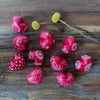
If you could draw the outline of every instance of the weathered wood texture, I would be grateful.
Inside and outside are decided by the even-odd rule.
[[[100,0],[0,0],[0,100],[100,100],[100,44],[98,44],[88,39],[83,37],[75,32],[72,31],[60,23],[54,24],[51,23],[51,17],[53,13],[57,11],[61,13],[62,15],[62,19],[67,22],[71,25],[75,25],[84,29],[94,34],[99,37],[100,37]],[[26,77],[29,71],[31,71],[35,66],[33,62],[28,59],[28,52],[33,49],[40,49],[39,44],[39,36],[41,31],[46,30],[44,29],[51,31],[54,36],[56,40],[56,44],[48,51],[43,51],[45,54],[45,59],[44,63],[42,67],[44,72],[44,76],[42,84],[36,85],[31,84],[27,81]],[[14,54],[19,52],[14,49],[12,41],[15,36],[20,35],[17,33],[12,31],[11,26],[11,20],[14,15],[19,15],[23,17],[24,17],[25,22],[29,24],[29,28],[28,32],[24,33],[24,34],[28,36],[30,41],[25,52],[20,52],[25,56],[26,60],[26,68],[20,71],[17,71],[13,72],[8,69],[8,62],[12,59]],[[56,79],[56,76],[58,72],[54,71],[50,68],[49,62],[49,58],[54,54],[58,54],[65,58],[67,60],[68,60],[69,65],[69,69],[65,71],[72,71],[75,75],[75,81],[72,85],[65,87],[60,87]],[[89,72],[78,72],[74,70],[74,64],[77,59],[84,54],[89,54],[93,59],[93,65]],[[67,35],[71,35],[75,37],[78,43],[78,50],[74,53],[67,55],[63,54],[61,51],[61,46],[66,36],[69,36]],[[31,27],[31,23],[34,19],[40,22],[46,22],[49,24],[41,25],[40,31],[33,31]]]

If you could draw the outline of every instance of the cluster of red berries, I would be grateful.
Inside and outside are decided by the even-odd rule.
[[[62,70],[66,69],[68,65],[68,61],[67,63],[66,59],[62,58],[58,55],[53,55],[50,59],[50,64],[52,69],[56,71],[60,71],[57,75],[57,79],[59,83],[63,86],[68,86],[66,85],[72,84],[75,78],[73,73],[69,72],[63,72]],[[40,35],[40,47],[44,50],[49,50],[55,43],[55,39],[52,34],[48,31],[42,31]],[[92,61],[91,57],[87,55],[82,55],[79,60],[77,60],[75,64],[75,68],[79,71],[85,71],[89,70],[92,65]],[[8,65],[10,69],[10,70],[14,71],[23,69],[24,67],[25,69],[25,61],[24,57],[20,54],[15,54],[12,61],[10,61]],[[38,84],[42,82],[43,76],[43,70],[39,67],[35,67],[32,71],[28,73],[27,78],[30,83]],[[74,37],[68,36],[70,37],[65,38],[65,40],[63,44],[61,49],[63,53],[68,54],[73,52],[76,51],[77,47],[77,43]],[[19,16],[14,16],[12,19],[12,29],[17,32],[22,33],[28,30],[28,25],[27,24],[23,22],[23,18]],[[29,41],[27,36],[23,35],[19,35],[13,39],[14,48],[18,51],[22,52],[23,51],[26,49],[26,45]],[[34,61],[34,64],[37,66],[41,66],[43,64],[44,60],[44,53],[40,50],[33,50],[29,52],[29,59]]]

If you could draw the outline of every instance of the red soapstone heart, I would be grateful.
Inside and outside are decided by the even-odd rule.
[[[82,55],[84,56],[81,56],[79,60],[76,61],[75,66],[78,71],[88,71],[92,65],[92,61],[91,57],[87,55]]]
[[[65,72],[59,72],[57,75],[57,79],[59,83],[63,86],[67,86],[71,84],[72,84],[75,79],[74,74],[69,72],[63,73]]]
[[[14,16],[12,19],[12,30],[19,33],[23,33],[27,31],[28,27],[28,25],[27,24],[23,22],[23,18],[20,16]]]
[[[24,51],[26,49],[26,45],[28,42],[29,41],[27,36],[23,35],[18,35],[20,36],[16,36],[13,40],[14,48],[18,51]]]
[[[62,59],[59,55],[55,55],[51,57],[50,60],[50,64],[53,70],[59,71],[60,70],[64,70],[68,65],[67,61],[63,58]]]
[[[39,66],[43,64],[44,59],[44,55],[42,51],[40,50],[33,50],[29,52],[29,59],[33,60],[35,65],[38,65]]]
[[[62,52],[66,53],[67,54],[71,53],[75,51],[76,51],[77,47],[77,45],[76,41],[74,37],[69,36],[69,37],[66,38],[63,45],[62,46]]]
[[[20,54],[15,54],[13,58],[14,59],[10,61],[8,65],[9,69],[13,71],[20,70],[24,68],[25,66],[25,61],[24,57]]]
[[[40,47],[44,50],[48,50],[54,45],[55,41],[55,40],[52,34],[48,31],[43,31],[42,33],[41,31],[40,38]]]
[[[41,83],[43,78],[43,70],[39,67],[35,67],[32,71],[28,73],[27,78],[27,79],[30,83],[37,84]]]

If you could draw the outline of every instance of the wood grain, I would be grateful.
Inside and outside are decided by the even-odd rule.
[[[62,19],[69,24],[74,26],[74,25],[84,29],[96,35],[100,38],[100,1],[98,0],[0,0],[0,100],[100,100],[100,44],[98,44],[88,39],[83,37],[79,34],[69,29],[65,26],[60,23],[54,24],[51,23],[51,17],[53,13],[57,11],[61,13],[62,15]],[[23,54],[26,59],[26,68],[20,71],[17,71],[13,72],[8,69],[8,62],[12,59],[14,54],[19,52],[14,49],[12,41],[14,37],[15,37],[20,34],[12,31],[11,26],[11,20],[13,16],[18,15],[19,15],[23,17],[25,22],[28,23],[29,27],[28,31],[24,34],[28,36],[30,41],[28,45],[27,46],[27,50],[23,52],[20,53]],[[26,78],[28,73],[29,72],[35,67],[34,63],[28,59],[28,52],[31,50],[37,49],[41,49],[39,46],[39,40],[40,42],[39,36],[42,30],[49,30],[54,36],[56,40],[56,44],[48,51],[43,51],[45,55],[45,60],[43,66],[40,66],[43,68],[44,74],[43,82],[42,83],[38,85],[34,85],[28,82]],[[52,70],[49,64],[49,59],[53,54],[58,54],[65,58],[68,62],[70,66],[65,70],[68,71],[73,72],[75,75],[75,81],[72,85],[65,87],[61,87],[58,83],[56,79],[56,76],[58,72]],[[82,54],[87,54],[91,56],[93,59],[93,65],[91,69],[87,72],[77,72],[74,67],[74,64],[76,60],[80,58]],[[78,43],[78,50],[74,53],[67,55],[63,54],[61,51],[61,46],[66,36],[67,37],[68,36],[71,35],[75,37]],[[49,24],[41,25],[40,31],[33,31],[31,27],[31,23],[34,19],[40,22],[46,22]]]

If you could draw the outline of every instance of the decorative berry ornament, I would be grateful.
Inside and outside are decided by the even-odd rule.
[[[69,72],[63,73],[65,72],[59,72],[57,75],[57,79],[59,83],[63,86],[67,86],[71,84],[72,84],[75,79],[74,74]]]
[[[77,45],[76,41],[74,37],[69,36],[69,37],[66,38],[63,45],[62,46],[62,52],[66,53],[67,54],[71,53],[75,51],[76,51],[77,47]]]
[[[39,66],[43,64],[44,59],[44,55],[42,51],[40,50],[33,50],[29,52],[29,59],[33,60],[35,65],[38,65]]]
[[[48,31],[43,31],[42,33],[41,31],[40,38],[40,47],[44,50],[48,50],[54,45],[55,41],[55,40],[52,34]]]
[[[32,71],[28,73],[27,78],[27,79],[30,83],[37,84],[41,83],[43,78],[43,70],[39,67],[35,67]]]
[[[20,16],[14,16],[12,19],[12,30],[19,33],[23,33],[27,31],[28,27],[28,25],[27,24],[23,22],[23,18]]]
[[[14,48],[18,51],[24,51],[26,49],[26,45],[28,42],[29,41],[27,36],[23,35],[20,35],[16,36],[13,40]]]
[[[25,61],[24,57],[20,54],[15,54],[13,58],[14,59],[10,61],[8,65],[9,69],[13,71],[20,70],[24,68],[25,66]]]
[[[67,61],[63,58],[62,59],[59,55],[55,55],[51,57],[50,60],[50,64],[53,70],[60,71],[60,70],[64,70],[68,65]]]
[[[75,66],[78,71],[88,71],[92,65],[92,61],[91,57],[87,55],[82,55],[84,56],[81,56],[79,60],[76,61]]]
[[[39,30],[40,26],[40,25],[37,21],[33,21],[32,24],[32,28],[35,30]]]

